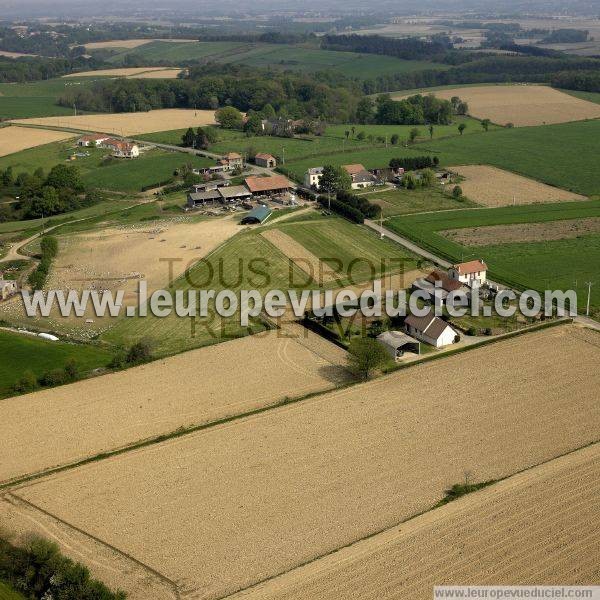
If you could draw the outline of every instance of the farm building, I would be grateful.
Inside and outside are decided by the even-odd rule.
[[[289,192],[293,186],[287,179],[287,178],[281,175],[275,175],[268,177],[258,177],[254,176],[246,178],[245,181],[246,185],[252,194],[257,196],[264,195],[271,195]]]
[[[265,222],[270,216],[272,212],[268,207],[264,206],[260,206],[255,208],[251,211],[241,220],[241,224],[261,224]]]
[[[307,170],[304,176],[304,185],[311,188],[318,189],[322,175],[323,167],[315,167]]]
[[[0,273],[0,300],[5,300],[17,293],[17,283],[12,280],[7,280],[3,279],[2,273]]]
[[[213,203],[217,201],[221,200],[221,196],[220,191],[216,189],[197,192],[192,192],[188,194],[187,203],[189,208],[195,208],[199,206],[203,206],[208,203]]]
[[[350,165],[343,165],[342,168],[352,177],[352,183],[351,185],[352,189],[361,189],[375,185],[378,181],[376,177],[365,168],[362,164],[352,164]]]
[[[483,285],[486,281],[487,264],[481,259],[453,265],[448,271],[449,276],[453,279],[472,287],[474,284]]]
[[[421,317],[410,315],[405,319],[405,330],[410,335],[437,348],[443,347],[455,343],[459,340],[459,335],[450,325],[440,318],[431,314]]]
[[[275,168],[277,164],[276,159],[271,154],[263,153],[259,153],[254,157],[254,161],[256,165],[269,168]]]
[[[441,271],[434,270],[425,277],[417,279],[413,282],[412,287],[415,290],[420,290],[428,294],[428,300],[433,300],[436,287],[440,290],[439,295],[444,303],[447,297],[450,292],[454,292],[466,288],[461,282],[451,278],[445,273]]]
[[[194,184],[193,187],[196,193],[209,190],[214,190],[221,187],[225,187],[230,185],[230,182],[227,180],[217,180],[213,181],[199,184]],[[200,174],[198,169],[194,169],[194,174]]]
[[[119,158],[137,158],[140,154],[139,148],[137,144],[111,138],[107,138],[100,142],[100,147],[110,150],[113,156]]]
[[[226,187],[218,188],[218,193],[220,194],[222,201],[227,202],[235,202],[243,200],[252,197],[252,193],[244,186],[230,186]]]
[[[396,331],[386,331],[378,336],[377,339],[383,346],[393,359],[397,359],[402,357],[408,352],[420,355],[420,342],[417,340],[402,332]]]
[[[230,152],[222,156],[224,157],[217,162],[226,166],[226,170],[240,169],[244,167],[244,162],[243,157],[239,154],[234,152]]]
[[[78,146],[87,147],[96,147],[101,145],[101,143],[110,138],[109,136],[100,134],[92,134],[90,135],[85,135],[79,138],[77,142]]]

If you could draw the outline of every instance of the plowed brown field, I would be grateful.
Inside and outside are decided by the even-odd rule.
[[[517,475],[493,486],[423,515],[379,535],[298,569],[245,593],[234,596],[235,600],[348,600],[358,598],[362,600],[431,600],[435,585],[600,585],[600,510],[600,445],[596,444]]]
[[[561,326],[504,341],[355,386],[58,474],[19,488],[12,493],[144,563],[178,585],[179,593],[189,599],[215,599],[238,591],[398,524],[434,505],[450,485],[462,481],[467,470],[475,481],[502,478],[597,440],[600,427],[597,393],[600,382],[600,334],[573,326]],[[207,392],[195,396],[190,371],[162,391],[165,401],[173,400],[174,390],[186,390],[200,401]],[[40,448],[30,436],[7,448],[21,458]],[[111,423],[133,427],[136,420],[116,414]],[[232,369],[227,384],[241,378],[239,360]],[[262,379],[265,372],[252,369],[242,380]],[[57,445],[52,427],[46,426],[49,443]],[[48,419],[42,407],[36,407],[40,418]],[[139,595],[133,587],[132,599],[154,597]],[[143,403],[144,395],[136,393],[137,402]],[[70,538],[57,534],[64,545]]]

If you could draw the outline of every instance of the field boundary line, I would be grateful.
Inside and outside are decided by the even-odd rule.
[[[325,391],[316,391],[294,398],[286,397],[269,405],[260,407],[234,415],[187,427],[180,427],[170,432],[137,441],[131,444],[108,450],[69,463],[0,481],[0,494],[5,490],[16,490],[40,479],[68,471],[93,463],[121,455],[199,432],[239,421],[268,412],[320,397],[325,397],[331,393],[341,391],[353,386],[364,384],[364,381],[350,381],[333,387]],[[571,319],[564,319],[522,329],[505,335],[451,351],[399,366],[383,374],[380,378],[389,377],[401,370],[413,368],[429,362],[453,356],[457,354],[539,330],[572,323]]]
[[[383,534],[434,511],[443,509],[450,505],[454,505],[465,497],[471,497],[476,494],[481,494],[495,489],[497,485],[514,477],[520,475],[591,447],[600,443],[600,437],[584,445],[565,452],[544,461],[529,466],[510,474],[495,480],[489,485],[481,489],[466,494],[455,500],[442,505],[435,504],[429,508],[410,516],[391,526],[383,528],[342,546],[311,559],[289,569],[268,577],[254,584],[237,590],[219,598],[216,600],[226,600],[233,597],[238,594],[251,590],[294,571],[305,567],[318,561],[333,555],[338,552],[349,548]]]
[[[9,492],[1,495],[2,499],[8,497],[17,505],[21,503],[35,511],[40,513],[76,532],[84,536],[105,547],[149,572],[172,587],[176,598],[179,600],[181,596],[178,585],[173,581],[155,569],[109,543],[86,531],[72,524],[29,501],[11,492]]]

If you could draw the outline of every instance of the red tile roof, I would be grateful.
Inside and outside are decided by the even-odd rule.
[[[460,275],[466,275],[483,271],[487,271],[487,266],[483,260],[474,260],[468,262],[456,264],[452,266]]]
[[[270,154],[266,153],[258,153],[255,155],[255,159],[259,159],[268,160],[273,159],[274,161],[274,157]]]
[[[460,289],[462,286],[461,282],[451,278],[446,274],[440,271],[434,270],[425,278],[427,281],[435,285],[435,281],[440,281],[442,289],[448,292],[454,291]]]
[[[288,189],[292,187],[291,183],[287,179],[287,178],[281,175],[275,175],[268,177],[249,177],[245,179],[245,183],[251,192],[271,191],[283,189]]]

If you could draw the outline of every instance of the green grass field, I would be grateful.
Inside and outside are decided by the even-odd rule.
[[[423,247],[454,261],[468,260],[475,257],[484,259],[490,268],[490,277],[522,288],[545,289],[571,289],[577,284],[581,294],[584,281],[598,281],[600,260],[600,235],[583,235],[577,238],[539,242],[509,243],[498,245],[470,247],[461,245],[443,236],[439,232],[451,229],[523,223],[539,223],[569,219],[600,217],[600,200],[579,203],[542,204],[481,210],[469,210],[395,217],[388,220],[387,225],[393,230],[413,240]],[[596,285],[592,290],[592,302],[595,309],[600,308],[600,288]],[[580,294],[580,309],[585,301],[585,296]]]
[[[591,102],[595,103],[600,104],[600,93],[596,92],[590,92],[580,91],[561,89],[561,91],[575,97]]]
[[[12,165],[15,174],[23,171],[32,172],[40,166],[47,172],[57,164],[65,162],[67,158],[76,152],[84,153],[88,152],[89,156],[76,158],[76,160],[68,163],[78,167],[85,184],[90,187],[126,192],[140,191],[141,187],[168,179],[173,175],[173,171],[188,162],[198,167],[212,165],[214,161],[210,159],[155,149],[143,153],[138,159],[128,160],[114,160],[108,164],[102,159],[110,153],[106,150],[93,148],[78,148],[73,140],[62,142],[57,142],[26,150],[0,158],[0,170]]]
[[[431,69],[448,70],[448,65],[423,61],[404,60],[386,56],[323,50],[317,47],[298,46],[258,43],[230,42],[206,42],[184,43],[155,41],[130,50],[122,50],[110,57],[109,61],[116,65],[123,64],[127,57],[136,56],[148,61],[186,64],[191,61],[200,60],[214,62],[242,64],[255,67],[309,72],[331,70],[347,76],[363,79],[397,73]]]
[[[430,211],[438,211],[459,209],[477,205],[467,199],[459,200],[444,192],[440,185],[430,188],[411,190],[400,188],[389,189],[379,192],[366,194],[368,200],[377,204],[382,207],[384,217]]]
[[[0,581],[0,600],[26,600],[24,596],[18,592],[14,591],[9,585],[4,583]]]
[[[546,183],[586,195],[600,194],[600,183],[597,157],[600,153],[600,119],[555,125],[491,130],[486,133],[449,137],[445,139],[421,142],[407,148],[401,147],[363,149],[320,157],[319,164],[327,163],[337,165],[352,163],[361,163],[370,168],[386,166],[391,158],[397,156],[412,156],[425,154],[439,157],[441,165],[474,164],[488,164],[503,168]],[[288,161],[286,168],[295,176],[301,178],[307,169],[316,165],[313,159],[302,158]]]
[[[315,289],[319,286],[289,258],[259,234],[265,227],[241,232],[212,253],[207,261],[200,262],[190,270],[188,278],[184,277],[175,282],[173,290],[208,289],[219,291],[225,289],[236,291],[243,289],[256,289],[263,292],[273,289]],[[328,282],[326,287],[337,287],[342,284],[364,282],[379,276],[383,273],[414,269],[415,259],[389,240],[383,240],[366,228],[335,217],[322,219],[316,211],[311,217],[274,223],[272,228],[279,228],[334,268],[338,266],[332,259],[342,261],[340,282]],[[157,354],[170,354],[221,341],[230,337],[239,337],[263,328],[258,322],[249,330],[240,326],[238,317],[223,319],[216,317],[212,320],[197,319],[193,337],[190,319],[171,315],[167,317],[122,318],[101,338],[114,344],[128,344],[148,336],[154,341]],[[386,259],[395,261],[381,264]]]
[[[72,115],[75,110],[71,107],[61,107],[56,104],[58,99],[69,90],[78,90],[91,85],[89,78],[58,78],[28,83],[6,83],[0,84],[0,118],[19,118]]]
[[[50,370],[63,368],[69,359],[75,359],[82,373],[88,373],[94,369],[105,366],[110,360],[113,353],[105,349],[94,346],[47,341],[37,337],[0,330],[0,346],[2,350],[2,361],[0,361],[0,397],[12,396],[12,387],[22,374],[28,370],[39,376]]]

